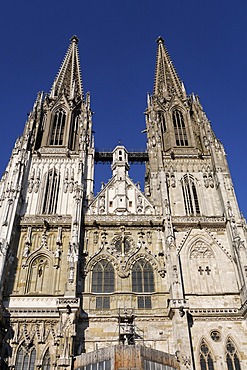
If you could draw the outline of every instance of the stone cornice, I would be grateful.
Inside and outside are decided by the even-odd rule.
[[[162,227],[163,225],[163,220],[162,216],[146,215],[134,215],[129,214],[125,215],[86,215],[84,220],[86,226],[96,226],[95,223],[101,225],[110,225],[113,227],[118,227],[118,226],[123,224],[131,226],[137,226],[141,225],[143,227],[148,227],[153,226]]]
[[[244,318],[240,309],[236,308],[190,308],[189,311],[193,318],[198,319],[200,318],[204,320],[205,319],[215,318],[222,320],[227,320],[233,318],[231,319],[237,320],[235,319],[243,320]]]
[[[219,228],[225,227],[226,223],[226,221],[225,217],[217,217],[197,216],[173,216],[172,218],[172,222],[174,226],[188,227],[197,226]]]
[[[23,217],[22,218],[20,223],[22,226],[42,225],[44,225],[44,220],[48,222],[50,224],[67,225],[71,225],[72,219],[73,218],[69,215],[48,215],[42,214],[44,215],[26,215]]]
[[[8,314],[5,316],[11,316],[11,319],[16,318],[22,318],[26,319],[30,317],[31,318],[43,317],[50,318],[59,318],[59,313],[57,309],[50,309],[46,308],[42,309],[36,308],[38,309],[32,308],[34,309],[20,308],[10,308],[12,309],[8,309]]]
[[[22,309],[37,309],[35,308],[41,309],[46,308],[44,309],[51,308],[56,308],[57,306],[57,297],[53,296],[42,297],[38,296],[37,297],[31,296],[30,297],[26,296],[20,296],[10,296],[9,300],[8,301],[4,301],[4,304],[5,308],[12,309],[17,309],[15,308]]]
[[[71,151],[66,147],[60,147],[48,146],[46,147],[41,147],[37,153],[38,158],[41,154],[41,156],[47,156],[49,157],[52,153],[53,158],[56,157],[66,156],[69,157],[72,155],[79,157],[78,156],[77,152]]]

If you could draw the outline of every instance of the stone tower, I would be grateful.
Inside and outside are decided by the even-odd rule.
[[[92,131],[92,115],[89,95],[83,96],[78,49],[78,40],[74,35],[49,95],[39,94],[26,123],[23,135],[17,140],[8,165],[0,184],[0,254],[2,349],[3,366],[20,370],[47,369],[112,369],[124,368],[153,369],[244,370],[247,366],[246,320],[247,308],[247,278],[246,225],[238,207],[223,146],[215,136],[197,95],[188,95],[170,59],[162,38],[158,38],[154,91],[148,98],[146,113],[147,150],[143,152],[130,152],[120,144],[111,152],[95,152]],[[96,196],[93,195],[94,163],[99,162],[111,163],[112,177]],[[144,193],[131,179],[128,173],[130,166],[137,162],[146,162]]]
[[[49,94],[39,94],[26,123],[23,135],[17,140],[8,165],[1,182],[1,240],[3,252],[1,256],[1,284],[6,301],[4,304],[9,315],[11,332],[10,341],[12,356],[8,362],[9,366],[22,369],[31,369],[33,365],[26,365],[33,363],[40,367],[49,362],[51,367],[58,366],[71,366],[71,351],[73,347],[73,339],[76,334],[76,317],[80,302],[76,289],[79,283],[78,260],[83,218],[83,203],[85,199],[89,200],[92,196],[93,184],[93,158],[92,125],[89,94],[84,98],[82,86],[78,49],[78,38],[72,37],[68,50]]]

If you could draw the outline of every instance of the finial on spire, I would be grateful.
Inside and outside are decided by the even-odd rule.
[[[75,42],[77,44],[79,42],[79,38],[75,35],[73,35],[70,39],[71,42]]]
[[[159,36],[156,41],[158,44],[160,43],[164,44],[164,39],[160,36]]]

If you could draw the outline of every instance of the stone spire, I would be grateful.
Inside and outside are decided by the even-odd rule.
[[[183,83],[181,81],[173,65],[169,55],[164,45],[164,41],[162,37],[159,37],[157,40],[158,45],[156,62],[156,66],[154,86],[154,95],[160,99],[167,98],[175,94],[176,95],[182,98],[186,98],[186,94]]]
[[[50,98],[55,98],[64,93],[68,99],[74,99],[78,100],[83,99],[83,95],[82,80],[81,76],[79,56],[78,47],[78,43],[79,39],[74,35],[70,40],[71,41],[64,59],[57,75],[55,79],[51,89]]]

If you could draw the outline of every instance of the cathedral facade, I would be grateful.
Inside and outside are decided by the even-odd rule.
[[[1,365],[3,369],[30,370],[76,369],[95,370],[131,369],[162,370],[243,370],[247,368],[247,261],[246,224],[239,210],[223,146],[216,137],[197,96],[188,95],[171,61],[162,38],[158,38],[155,77],[153,94],[149,96],[145,113],[146,121],[147,149],[143,152],[129,152],[122,144],[115,147],[112,152],[95,151],[89,93],[84,96],[81,78],[78,48],[78,39],[74,35],[49,94],[39,93],[25,125],[23,135],[17,139],[8,164],[0,183],[0,235]],[[111,163],[112,177],[94,197],[94,168],[96,162]],[[128,170],[136,161],[146,164],[144,191],[129,178]]]

